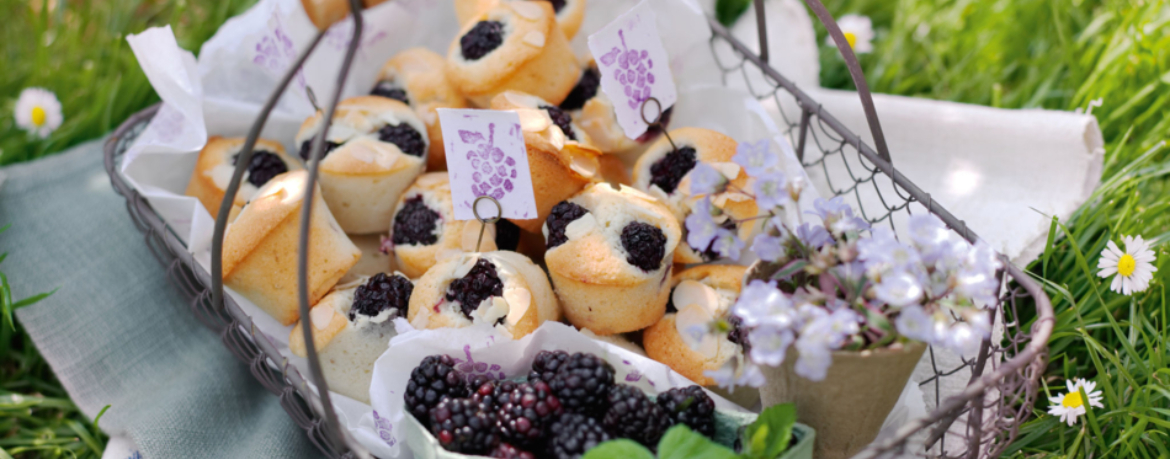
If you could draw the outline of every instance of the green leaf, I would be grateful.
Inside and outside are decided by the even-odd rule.
[[[660,441],[658,447],[659,459],[733,459],[737,457],[736,453],[730,449],[713,441],[702,435],[691,431],[687,426],[679,424],[669,429]]]
[[[738,18],[744,14],[751,3],[751,0],[718,0],[716,3],[716,16],[718,21],[726,27],[732,27]]]
[[[790,403],[771,406],[764,410],[756,420],[746,428],[745,435],[749,440],[750,451],[746,454],[750,457],[758,459],[772,459],[778,456],[786,450],[791,440],[792,430],[796,422],[796,414],[795,405]]]
[[[16,302],[13,305],[13,310],[17,309],[34,304],[50,296],[56,292],[60,288],[56,288],[51,291],[38,294],[24,299]]]
[[[629,439],[618,439],[605,442],[589,450],[581,459],[654,459],[653,453],[641,445]]]

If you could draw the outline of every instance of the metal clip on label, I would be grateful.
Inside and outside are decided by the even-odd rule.
[[[661,119],[663,111],[660,101],[654,97],[649,97],[643,101],[639,111],[643,121],[649,126],[648,129],[656,129],[660,130],[672,147],[672,151],[678,151],[677,145],[673,141],[666,129],[661,123]],[[656,113],[654,116],[652,122],[646,115],[645,109],[649,104],[649,102],[653,102],[656,108]]]
[[[499,221],[502,216],[502,207],[498,200],[490,196],[485,195],[477,197],[473,203],[472,209],[475,216],[481,223],[481,228],[479,234],[475,251],[479,253],[482,242],[482,240],[487,224],[493,224]],[[485,218],[480,215],[478,209],[478,204],[480,201],[485,199],[490,201],[495,204],[497,211],[496,215],[491,218]]]

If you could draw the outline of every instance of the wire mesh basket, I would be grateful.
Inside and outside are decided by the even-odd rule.
[[[930,350],[931,375],[919,384],[934,401],[932,411],[864,450],[857,457],[890,457],[908,455],[940,457],[996,457],[1016,437],[1020,425],[1031,414],[1046,356],[1046,344],[1055,320],[1051,304],[1037,282],[1000,255],[1004,268],[1000,271],[1001,295],[992,321],[1003,330],[1003,340],[984,340],[978,355],[949,368],[940,366]],[[897,231],[911,214],[929,212],[939,216],[953,232],[974,243],[978,238],[969,228],[893,167],[865,80],[856,59],[835,22],[818,0],[805,0],[837,43],[854,79],[876,148],[870,147],[787,78],[769,66],[762,0],[755,0],[760,53],[753,52],[712,18],[710,47],[726,85],[745,87],[756,99],[778,108],[782,132],[794,143],[797,156],[814,181],[835,196],[844,196],[872,225],[887,225]],[[115,191],[126,199],[128,212],[155,258],[165,267],[172,282],[190,299],[189,305],[200,322],[218,333],[226,346],[268,391],[280,397],[281,405],[321,452],[330,457],[368,457],[368,453],[339,427],[310,337],[306,336],[313,387],[229,296],[223,295],[222,280],[212,274],[220,270],[218,255],[229,205],[222,205],[213,242],[212,273],[197,263],[183,241],[120,172],[123,156],[160,108],[157,104],[130,117],[115,131],[105,146],[105,166]],[[291,77],[321,40],[322,31],[296,61],[260,115],[237,164],[248,164],[253,143],[263,122]],[[361,15],[355,15],[352,39],[338,79],[346,77],[362,27]],[[309,165],[311,177],[306,192],[311,194],[324,139],[317,136]],[[965,389],[945,397],[940,383],[946,378],[966,378]],[[229,203],[242,177],[243,166],[236,173],[225,195]],[[302,225],[300,260],[303,273],[307,235]],[[306,316],[309,307],[301,274],[302,316]],[[349,0],[353,11],[363,8],[359,0]],[[308,215],[312,200],[305,199],[304,216]],[[328,125],[334,106],[330,107],[323,122]]]

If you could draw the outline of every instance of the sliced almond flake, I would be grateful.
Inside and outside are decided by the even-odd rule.
[[[445,174],[428,174],[430,173],[422,175],[415,180],[415,186],[427,188],[437,185],[448,180],[448,176]]]
[[[545,34],[539,31],[534,30],[528,32],[523,38],[524,41],[536,47],[541,48],[545,45]]]
[[[573,154],[570,165],[571,169],[584,177],[592,177],[596,174],[599,167],[599,163],[596,158],[595,158],[581,154]]]
[[[310,316],[313,327],[318,330],[322,330],[326,329],[332,320],[335,311],[330,305],[322,304],[311,309]]]
[[[478,260],[479,256],[468,256],[461,265],[456,268],[452,275],[455,279],[461,278],[467,275],[472,269],[475,265]]]
[[[713,316],[717,313],[720,305],[719,296],[716,290],[700,282],[688,279],[681,282],[676,286],[672,294],[672,300],[676,306],[685,306],[695,304],[702,306],[705,309]]]
[[[544,110],[534,109],[529,109],[528,108],[515,110],[519,116],[522,129],[525,132],[540,132],[546,130],[552,123],[548,115]]]
[[[739,174],[741,167],[737,164],[729,162],[717,162],[710,165],[713,167],[729,180],[734,180]]]
[[[657,201],[658,199],[653,196],[635,188],[622,184],[620,186],[620,193],[626,194],[630,196],[634,197],[648,201]]]
[[[565,144],[566,138],[563,132],[559,129],[548,129],[548,133],[547,136],[549,141],[555,149],[559,151],[563,149]],[[547,112],[544,116],[548,117]],[[543,110],[540,111],[544,112]],[[550,121],[551,124],[551,118]]]
[[[567,239],[572,240],[580,239],[588,235],[588,233],[598,226],[598,223],[592,213],[585,213],[583,216],[569,223],[565,229],[565,235]]]
[[[509,288],[504,291],[504,298],[509,308],[505,321],[509,324],[515,324],[519,322],[527,311],[531,304],[532,298],[531,294],[527,289],[519,288]]]
[[[541,105],[546,105],[547,103],[535,96],[517,91],[509,90],[504,93],[505,99],[512,104],[520,107],[536,109]]]
[[[511,3],[512,9],[519,15],[530,20],[536,20],[542,18],[544,15],[544,10],[537,4],[530,2],[519,1]]]

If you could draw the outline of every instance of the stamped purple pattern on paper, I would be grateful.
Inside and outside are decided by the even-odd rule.
[[[297,57],[297,50],[293,42],[284,29],[275,11],[268,22],[268,32],[262,36],[255,45],[255,53],[253,59],[253,63],[263,68],[273,75],[279,77],[294,63]],[[297,71],[296,83],[302,91],[307,85],[303,68]]]
[[[664,111],[677,101],[677,92],[670,69],[669,60],[656,27],[654,13],[645,0],[588,38],[588,46],[593,55],[598,57],[597,61],[601,77],[601,89],[613,102],[618,122],[627,137],[635,139],[645,133],[649,126],[645,121],[654,121],[660,110]],[[645,108],[645,120],[642,115],[644,101],[652,97],[657,100],[658,106],[651,104]]]
[[[392,432],[393,426],[389,419],[380,417],[376,410],[373,411],[373,416],[375,423],[375,428],[379,436],[388,446],[393,447],[397,442],[397,441]]]
[[[354,27],[353,16],[349,15],[343,20],[335,24],[328,29],[323,39],[328,46],[337,51],[343,51],[347,48],[351,41]],[[387,31],[376,29],[380,24],[372,24],[368,20],[361,38],[361,42],[358,47],[358,51],[368,49],[388,36]]]
[[[488,196],[500,203],[503,218],[529,219],[537,216],[526,151],[518,115],[510,111],[455,109],[438,109],[447,152],[446,156],[450,179],[455,218],[459,220],[476,219],[472,206],[478,197]],[[490,218],[498,212],[490,202],[480,202],[479,207],[481,217]]]
[[[506,375],[502,371],[501,365],[478,361],[473,358],[470,345],[464,345],[463,349],[466,359],[452,358],[456,363],[455,367],[469,382],[475,375],[486,375],[490,378],[495,379],[506,379]]]

